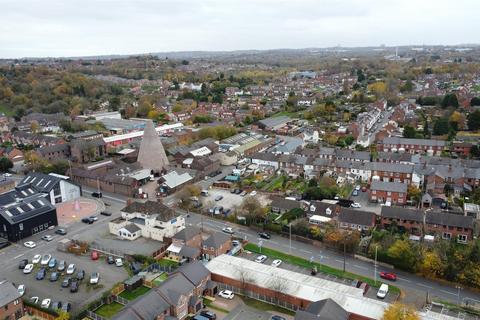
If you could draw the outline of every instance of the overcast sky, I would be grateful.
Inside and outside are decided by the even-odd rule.
[[[144,53],[166,51],[221,50],[324,47],[340,45],[351,46],[425,44],[456,44],[480,42],[480,18],[480,0],[252,0],[23,0],[0,0],[0,58],[20,57],[73,56]]]

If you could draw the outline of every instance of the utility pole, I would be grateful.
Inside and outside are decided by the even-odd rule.
[[[461,286],[456,286],[457,290],[458,288],[457,299],[457,305],[460,305],[460,290],[462,289]]]
[[[343,244],[344,250],[344,254],[343,269],[344,274],[346,270],[346,240],[345,238]]]
[[[377,281],[377,257],[378,245],[376,245],[375,248],[375,256],[374,273],[374,282],[376,285]]]
[[[291,222],[289,225],[289,254],[291,254],[292,241],[291,226]]]

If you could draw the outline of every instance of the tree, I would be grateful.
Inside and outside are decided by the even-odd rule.
[[[0,160],[0,171],[2,172],[6,172],[10,169],[13,168],[13,164],[11,160],[9,158],[5,157],[1,157]]]
[[[416,129],[409,125],[405,125],[404,128],[403,133],[403,137],[406,138],[415,138],[416,134]]]
[[[420,320],[420,318],[416,311],[413,307],[404,304],[398,303],[394,303],[389,306],[385,311],[382,319],[385,320]]]
[[[421,273],[426,277],[434,279],[443,277],[444,265],[439,255],[434,251],[430,251],[425,253],[419,267]]]
[[[458,100],[456,94],[452,93],[449,93],[444,96],[441,102],[441,106],[444,108],[451,107],[458,108],[459,105]]]
[[[414,251],[409,241],[402,239],[397,239],[394,243],[387,251],[387,255],[394,261],[396,265],[406,270],[411,270],[409,271],[415,270],[416,264],[416,256]]]
[[[449,123],[452,129],[456,130],[454,131],[463,130],[465,127],[465,115],[457,111],[454,111],[449,118]]]
[[[470,104],[472,106],[480,106],[480,97],[475,97],[471,99]]]
[[[435,121],[433,128],[433,135],[444,135],[449,133],[450,129],[450,127],[448,119],[444,118],[440,118]]]
[[[467,119],[468,123],[468,128],[471,130],[479,130],[480,128],[480,110],[476,110],[468,115]]]
[[[412,184],[408,186],[407,193],[407,198],[411,200],[418,204],[421,200],[421,190],[417,187],[414,185]]]
[[[379,81],[371,84],[367,87],[369,91],[371,91],[377,98],[382,97],[384,96],[387,89],[385,82],[383,82]]]
[[[265,210],[264,209],[259,201],[256,197],[248,196],[250,197],[245,197],[240,206],[239,210],[246,218],[248,222],[249,223],[255,222],[253,223],[263,222],[265,218],[266,214]]]
[[[57,318],[54,319],[57,320],[69,320],[70,318],[70,317],[69,313],[63,311],[59,311],[58,314]]]
[[[35,120],[30,123],[30,129],[33,134],[39,133],[38,132],[40,128],[40,126],[38,122],[38,121]]]

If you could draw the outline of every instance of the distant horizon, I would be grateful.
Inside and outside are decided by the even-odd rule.
[[[479,41],[480,19],[476,16],[480,10],[480,1],[475,0],[299,0],[294,2],[287,0],[178,0],[174,1],[162,0],[3,0],[0,15],[0,57],[5,58],[34,57],[78,57],[137,54],[141,52],[235,51],[252,49],[263,50],[274,48],[310,48],[349,47],[374,47],[383,44],[393,47],[411,43],[430,45],[441,44],[475,43]]]

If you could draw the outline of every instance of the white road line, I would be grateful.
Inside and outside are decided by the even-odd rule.
[[[337,262],[343,263],[343,260],[335,259],[336,263]]]
[[[310,254],[312,254],[312,252],[307,250],[301,249],[299,251]]]
[[[355,267],[359,269],[368,270],[370,270],[368,268],[363,266],[357,265],[352,265]]]
[[[457,296],[457,293],[455,293],[440,289],[442,290],[439,291],[441,291],[448,294],[452,295]]]
[[[24,253],[20,254],[14,257],[14,259],[20,258],[20,257],[24,256]]]
[[[403,278],[397,277],[399,281],[400,280],[407,282],[412,282],[410,280]]]
[[[426,285],[425,285],[421,283],[417,283],[417,285],[431,289],[433,289],[433,287]]]

